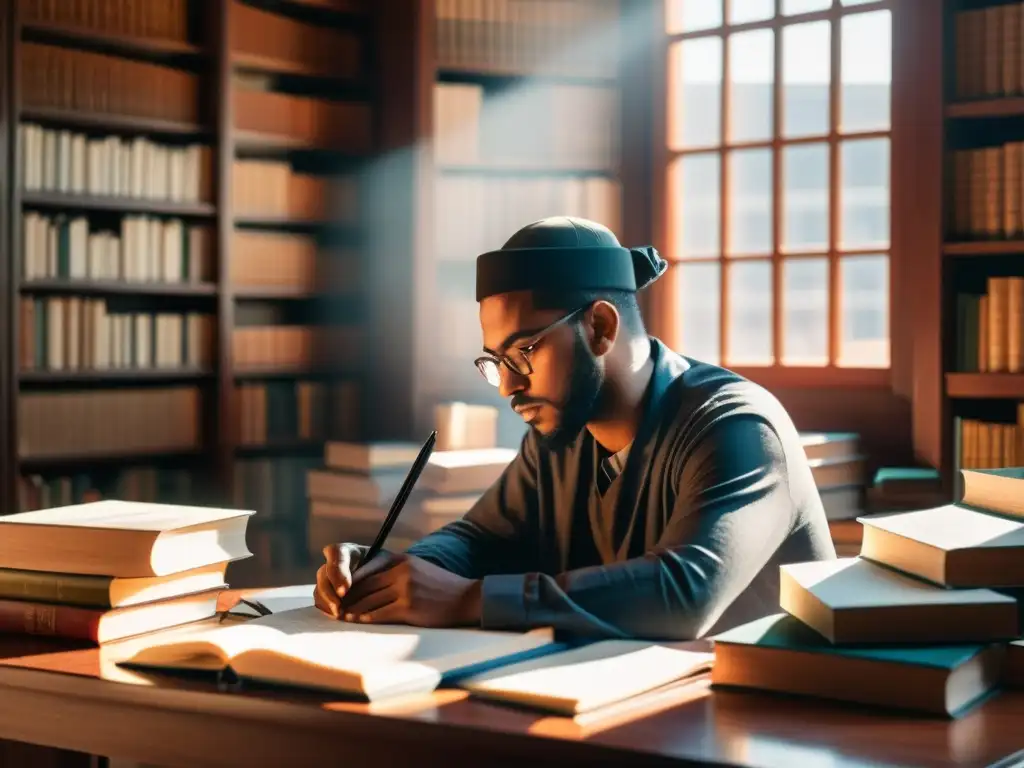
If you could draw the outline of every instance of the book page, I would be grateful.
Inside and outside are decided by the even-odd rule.
[[[124,663],[164,668],[197,669],[223,668],[229,664],[231,658],[244,652],[258,649],[277,652],[281,642],[286,636],[276,629],[258,626],[254,620],[241,623],[235,621],[223,624],[205,625],[194,630],[175,634],[171,636],[154,636],[144,645],[140,645],[145,639],[139,638],[140,643],[131,655],[124,659]]]
[[[425,628],[402,625],[367,625],[341,621],[331,618],[313,606],[274,614],[251,621],[238,629],[259,628],[276,632],[282,636],[274,647],[278,653],[328,667],[357,671],[383,665],[409,662],[426,665],[442,673],[495,656],[539,646],[550,641],[550,633],[534,633],[529,635],[507,632],[490,632],[473,629],[445,629]]]
[[[697,652],[647,642],[609,640],[516,664],[462,680],[459,685],[473,693],[490,698],[503,699],[568,714],[577,714],[626,699],[710,669],[714,658],[712,653]]]
[[[239,676],[272,683],[360,694],[372,701],[399,694],[428,692],[435,688],[447,672],[495,662],[519,653],[553,645],[550,630],[527,633],[488,632],[472,629],[440,629],[395,625],[362,625],[340,621],[327,616],[315,608],[304,608],[256,619],[238,630],[258,629],[279,634],[276,643],[248,649],[230,658],[230,666]]]
[[[429,629],[395,625],[373,626],[341,622],[312,606],[268,614],[244,623],[176,637],[138,649],[126,662],[133,665],[174,669],[209,669],[211,659],[240,673],[286,682],[302,683],[312,679],[310,673],[329,671],[370,679],[419,676],[438,677],[449,671],[486,662],[491,659],[546,645],[551,642],[551,632],[536,632],[526,634],[459,629]]]

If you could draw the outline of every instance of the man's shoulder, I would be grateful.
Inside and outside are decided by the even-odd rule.
[[[726,368],[689,358],[684,358],[689,365],[676,382],[674,387],[676,396],[672,408],[680,418],[686,418],[698,412],[720,415],[744,413],[770,418],[785,412],[777,398],[762,386]]]

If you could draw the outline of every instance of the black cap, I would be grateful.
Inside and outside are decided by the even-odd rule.
[[[476,301],[492,295],[521,290],[612,290],[635,291],[644,288],[663,274],[668,265],[652,247],[628,249],[622,246],[610,229],[596,222],[581,218],[559,216],[536,221],[519,230],[498,250],[482,254],[477,259]]]

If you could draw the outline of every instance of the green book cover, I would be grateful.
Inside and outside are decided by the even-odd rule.
[[[863,659],[899,664],[931,667],[953,670],[987,648],[987,644],[918,646],[835,646],[795,618],[786,614],[775,614],[729,630],[713,638],[715,643],[744,645],[827,654],[834,656]]]

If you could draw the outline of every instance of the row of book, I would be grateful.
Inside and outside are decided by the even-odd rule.
[[[155,64],[92,52],[26,42],[21,45],[20,80],[23,107],[135,116],[154,119],[194,123],[198,121],[200,112],[200,81],[196,74]]]
[[[559,215],[579,216],[600,222],[617,234],[621,228],[621,186],[619,182],[602,176],[563,178],[549,178],[490,177],[472,174],[438,175],[435,182],[434,206],[435,210],[435,247],[439,260],[469,260],[501,243],[525,223],[550,216],[552,211],[558,211]]]
[[[165,40],[186,41],[188,32],[188,0],[162,0],[158,3],[112,0],[80,0],[74,3],[56,2],[49,0],[18,0],[18,9],[23,25],[49,24],[109,34]]]
[[[160,143],[143,136],[127,138],[115,135],[93,136],[65,129],[54,129],[24,122],[19,125],[22,185],[25,190],[194,203],[211,201],[213,193],[213,152],[209,146],[194,144],[179,146]]]
[[[151,465],[118,466],[68,474],[49,474],[31,473],[18,477],[18,512],[22,512],[91,502],[104,499],[181,504],[193,503],[200,495],[199,479],[195,470]]]
[[[1024,371],[1024,277],[988,277],[985,294],[970,293],[957,294],[957,308],[955,364],[957,372],[1017,373]]]
[[[22,250],[23,280],[30,281],[38,279],[111,280],[134,282],[200,283],[209,281],[214,273],[214,231],[210,226],[189,224],[182,220],[131,215],[121,218],[118,232],[94,225],[87,217],[63,214],[49,215],[34,211],[24,211],[22,215]],[[243,250],[237,257],[244,260],[247,256]]]
[[[202,368],[211,364],[215,330],[212,316],[196,313],[108,312],[106,301],[74,297],[63,298],[25,299],[20,303],[20,326],[19,359],[24,370],[89,370],[167,368]],[[306,371],[354,369],[363,340],[360,328],[352,326],[276,326],[235,327],[231,338],[232,364],[238,372],[258,369]]]
[[[496,447],[497,414],[495,408],[458,403],[444,403],[434,410],[439,440],[389,540],[389,547],[400,551],[427,534],[464,515],[487,489],[497,480],[516,454],[516,450]],[[309,501],[308,547],[311,557],[316,558],[326,544],[339,541],[371,544],[421,446],[405,443],[359,443],[332,441],[326,445],[322,467],[311,470],[307,475],[306,490]]]
[[[1024,4],[1016,1],[961,11],[954,15],[955,94],[958,99],[989,98],[1024,94]]]
[[[334,248],[320,247],[315,237],[302,233],[279,232],[237,229],[232,232],[231,280],[234,286],[277,288],[288,288],[322,294],[354,291],[361,286],[361,262],[357,251],[342,247]]]
[[[309,471],[316,467],[321,460],[315,456],[295,456],[240,458],[233,463],[233,503],[239,507],[259,510],[261,518],[273,524],[284,523],[283,527],[276,527],[280,534],[289,538],[289,546],[293,552],[304,549],[305,543],[303,535],[306,529],[305,479]],[[272,563],[264,564],[273,567]]]
[[[178,386],[70,391],[42,391],[20,392],[17,402],[18,453],[22,460],[46,460],[86,457],[142,456],[156,454],[197,452],[201,446],[203,394],[197,386]]]
[[[540,3],[529,0],[495,0],[486,4],[470,0],[435,0],[437,21],[436,34],[437,59],[441,68],[494,70],[516,74],[614,77],[618,71],[620,5],[618,0],[546,0]]]
[[[236,370],[263,369],[309,371],[351,368],[361,359],[363,336],[360,328],[353,326],[321,326],[271,325],[238,327],[233,330],[231,342],[233,364]]]
[[[1000,469],[1024,465],[1024,403],[1017,403],[1016,423],[1010,423],[959,417],[954,418],[954,432],[953,437],[956,461],[959,467],[972,470],[985,468]]]
[[[434,87],[434,112],[435,160],[442,165],[467,165],[488,164],[528,167],[611,170],[617,166],[619,151],[619,91],[611,87],[530,82],[519,86],[489,91],[481,85],[468,83],[436,83]],[[586,131],[579,130],[582,123],[588,126]]]
[[[236,141],[241,148],[266,141],[277,143],[282,141],[359,155],[371,151],[374,145],[373,130],[373,109],[369,102],[314,98],[274,90],[275,76],[249,73],[236,73],[233,77],[231,95]]]
[[[117,232],[91,221],[88,217],[28,210],[22,213],[22,273],[24,281],[57,279],[206,284],[214,276],[214,231],[210,226],[190,224],[180,219],[133,215],[121,217]],[[359,286],[359,254],[345,248],[320,248],[315,237],[308,234],[237,229],[232,232],[231,280],[235,286],[268,286],[305,288],[312,292],[330,287],[350,290]]]
[[[289,163],[281,161],[248,159],[234,161],[231,174],[232,203],[236,216],[261,216],[313,221],[354,222],[358,215],[358,186],[354,179],[346,177],[330,177],[296,173]]]
[[[930,509],[862,517],[863,538],[859,557],[786,565],[781,568],[779,612],[713,637],[715,657],[711,683],[947,715],[959,715],[1003,685],[1024,685],[1024,651],[1018,602],[1011,590],[1024,586],[1024,506],[1020,501],[1024,488],[1024,470],[1014,468],[1003,470],[962,470],[963,494],[961,503]]]
[[[22,298],[19,305],[19,362],[22,371],[44,370],[59,371],[129,369],[209,369],[213,364],[215,323],[212,315],[196,313],[152,312],[111,312],[105,299],[69,297]]]
[[[236,385],[235,391],[236,403],[235,408],[238,424],[238,445],[257,446],[288,440],[301,440],[310,441],[322,439],[327,435],[329,398],[332,394],[343,401],[346,390],[337,391],[337,387],[321,381],[292,380],[266,383],[247,383]],[[339,407],[345,407],[346,403],[340,402]]]
[[[1024,142],[1009,142],[1004,144],[973,149],[955,150],[951,153],[950,216],[951,234],[962,239],[994,239],[1019,237],[1024,231],[1024,215],[1022,211],[1022,197],[1024,193]]]
[[[228,23],[230,48],[237,60],[245,61],[245,55],[282,64],[282,68],[299,68],[340,78],[356,78],[360,74],[363,49],[359,37],[350,30],[338,29],[319,24],[311,24],[235,0],[230,0]]]
[[[199,81],[194,74],[162,66],[101,54],[25,42],[23,48],[21,84],[25,108],[55,109],[116,114],[194,123],[199,119]],[[359,153],[369,151],[373,144],[372,107],[367,103],[318,99],[271,91],[273,81],[265,76],[239,74],[234,76],[232,95],[234,126],[244,140],[283,139],[303,141],[313,145]]]

